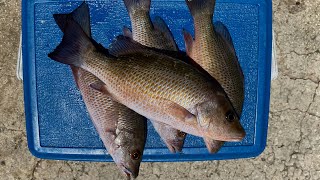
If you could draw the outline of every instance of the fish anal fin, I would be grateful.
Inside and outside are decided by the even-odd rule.
[[[225,42],[228,48],[235,58],[234,58],[236,62],[238,69],[242,77],[244,78],[243,72],[239,63],[234,46],[231,35],[229,31],[225,25],[222,22],[218,21],[214,23],[214,27],[215,31]]]
[[[78,75],[79,71],[79,68],[71,65],[70,68],[71,66],[72,73],[75,81],[78,89],[79,89],[79,73]]]
[[[187,30],[183,29],[183,33],[185,44],[187,56],[188,54],[189,56],[191,55],[193,46],[193,42],[194,40],[192,36]]]
[[[130,39],[134,38],[132,36],[132,32],[131,31],[128,27],[124,26],[122,30],[123,31],[123,35],[126,37],[130,38]]]
[[[158,31],[163,33],[164,37],[165,39],[166,37],[166,41],[164,42],[170,42],[170,44],[174,49],[171,50],[175,51],[179,50],[178,49],[177,45],[172,34],[172,33],[169,28],[165,22],[161,17],[157,16],[156,16],[153,21],[153,25],[156,31],[157,29]]]
[[[227,28],[222,22],[218,21],[214,23],[214,28],[216,33],[217,32],[221,37],[222,38],[223,38],[228,45],[229,47],[234,53],[235,55],[235,51],[233,43],[229,30]]]

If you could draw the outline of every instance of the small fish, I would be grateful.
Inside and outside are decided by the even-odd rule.
[[[232,40],[228,30],[221,22],[212,23],[215,4],[216,0],[185,0],[193,17],[195,32],[195,39],[192,38],[191,34],[184,30],[184,36],[187,54],[193,59],[195,64],[200,66],[219,82],[225,91],[234,107],[239,117],[241,116],[244,97],[244,77],[236,55]],[[208,150],[213,153],[217,151],[223,144],[223,143],[205,138],[205,140]]]
[[[239,121],[239,118],[223,89],[217,81],[210,81],[201,73],[193,67],[181,61],[161,53],[150,50],[146,47],[145,52],[138,52],[117,57],[100,52],[92,41],[73,20],[68,20],[62,41],[53,52],[47,55],[52,59],[58,62],[71,65],[82,68],[90,72],[103,81],[105,85],[97,84],[91,84],[91,87],[108,95],[108,96],[149,119],[152,119],[174,127],[184,132],[198,136],[224,141],[241,141],[245,135],[245,132]],[[119,36],[109,48],[120,51],[130,48],[139,49],[142,45],[130,39],[123,36]]]
[[[171,51],[178,51],[178,48],[170,31],[165,22],[161,18],[157,16],[152,23],[149,12],[151,1],[149,0],[124,0],[127,9],[131,20],[132,32],[126,27],[123,28],[123,34],[128,37],[141,44],[149,47]],[[182,149],[186,135],[186,133],[176,129],[171,126],[151,120],[152,123],[155,129],[167,146],[169,150],[173,153],[182,151]]]
[[[107,96],[95,90],[90,87],[91,84],[103,84],[98,78],[84,69],[73,66],[71,66],[74,78],[81,93],[86,106],[92,121],[100,137],[109,153],[119,168],[126,176],[135,178],[138,176],[140,164],[142,157],[146,139],[146,119],[142,116],[131,110],[125,106],[113,100]],[[81,26],[87,36],[91,38],[90,18],[88,4],[83,3],[70,14],[55,14],[54,18],[62,31],[65,33],[68,19],[73,19]]]

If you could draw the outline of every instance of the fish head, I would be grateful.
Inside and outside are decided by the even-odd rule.
[[[122,135],[120,134],[115,141],[117,145],[115,149],[113,150],[112,155],[114,160],[118,167],[122,172],[125,175],[129,178],[135,178],[138,176],[139,172],[140,165],[142,158],[144,147],[144,143],[139,142],[139,138],[131,137],[125,136],[127,137],[121,137]]]
[[[218,93],[217,95],[205,102],[198,104],[197,109],[197,118],[198,124],[206,137],[217,140],[222,141],[241,141],[245,136],[245,132],[240,122],[240,119],[226,95],[222,93]]]

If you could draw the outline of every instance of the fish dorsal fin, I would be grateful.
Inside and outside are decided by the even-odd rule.
[[[70,13],[68,14],[55,14],[53,15],[55,20],[62,32],[65,32],[65,28],[66,24],[68,18],[72,18],[75,22],[79,24],[82,29],[86,34],[89,37],[91,37],[90,18],[89,8],[87,4],[84,1],[80,6]]]
[[[225,42],[226,42],[227,46],[234,56],[236,61],[235,63],[236,63],[238,68],[243,78],[244,76],[241,67],[238,60],[234,46],[232,39],[232,38],[229,31],[225,25],[222,22],[218,21],[214,23],[215,33],[216,31]]]
[[[109,53],[114,56],[118,57],[119,56],[129,56],[133,54],[137,54],[138,53],[142,55],[143,53],[144,55],[148,54],[148,56],[153,55],[158,55],[160,54],[164,56],[164,55],[170,58],[180,59],[181,60],[186,60],[188,57],[186,55],[179,51],[171,51],[153,48],[148,47],[141,44],[135,41],[130,38],[120,35],[121,36],[117,36],[115,40],[113,41],[109,47],[108,52]]]
[[[130,29],[128,27],[124,26],[122,30],[123,31],[123,35],[126,37],[131,38],[129,39],[133,39],[132,33]]]
[[[132,54],[137,53],[145,52],[149,51],[147,50],[148,48],[134,41],[130,38],[126,37],[122,35],[118,35],[115,40],[110,44],[109,49],[109,53],[112,55],[116,56],[120,56]]]
[[[185,44],[186,51],[187,55],[188,55],[190,56],[192,51],[193,43],[194,40],[192,36],[187,30],[183,29],[183,33]]]
[[[177,51],[178,49],[177,45],[172,34],[172,33],[165,22],[161,17],[157,16],[154,19],[153,24],[154,28],[159,31],[163,33],[165,38],[166,38],[166,41],[164,42],[170,42],[171,46],[175,48],[171,50]]]

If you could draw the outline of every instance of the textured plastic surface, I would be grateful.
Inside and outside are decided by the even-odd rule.
[[[80,1],[67,1],[23,0],[23,50],[25,106],[29,150],[37,157],[51,159],[108,161],[113,161],[104,148],[91,122],[80,94],[76,87],[69,67],[51,60],[46,56],[59,44],[63,35],[55,23],[52,14],[57,13],[68,13],[80,5]],[[216,154],[212,155],[208,153],[201,138],[188,135],[183,152],[179,154],[171,154],[149,123],[148,130],[148,137],[143,159],[145,161],[180,161],[228,159],[254,157],[260,154],[265,148],[267,135],[270,88],[270,79],[272,40],[271,0],[218,0],[215,11],[214,20],[220,20],[227,26],[232,36],[240,63],[245,76],[245,97],[244,108],[241,121],[248,135],[242,142],[234,143],[228,143]],[[122,0],[113,1],[108,0],[104,1],[88,1],[90,9],[93,38],[107,47],[116,35],[120,35],[123,25],[129,26],[130,22]],[[151,16],[159,15],[165,20],[172,31],[176,41],[180,48],[184,51],[184,44],[181,31],[185,27],[188,31],[193,32],[192,18],[184,1],[180,0],[167,1],[163,0],[152,0]]]

